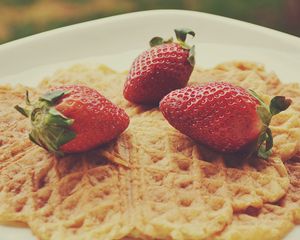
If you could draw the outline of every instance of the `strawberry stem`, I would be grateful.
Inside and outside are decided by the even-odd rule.
[[[166,40],[162,39],[164,38],[159,37],[155,37],[151,39],[149,43],[150,45],[150,47],[152,47],[160,45],[167,43],[171,43],[173,42],[173,38],[170,38]]]
[[[272,132],[270,128],[267,128],[266,131],[266,151],[268,151],[272,149],[273,145],[273,141]]]
[[[255,98],[259,101],[260,105],[258,106],[257,107],[257,112],[263,124],[263,126],[260,134],[258,138],[256,143],[256,147],[257,155],[262,158],[264,159],[268,159],[272,152],[273,142],[273,138],[271,129],[269,127],[272,117],[277,114],[285,110],[289,107],[292,102],[291,99],[287,99],[286,97],[282,96],[275,96],[271,101],[269,106],[268,107],[255,91],[249,89],[249,93]]]
[[[30,113],[27,109],[23,108],[18,105],[15,105],[14,108],[20,113],[24,116],[27,117],[29,117]]]
[[[29,93],[27,89],[26,91],[26,95],[25,99],[26,105],[30,106],[31,104],[30,100],[29,99]]]
[[[188,28],[183,28],[181,29],[176,29],[174,30],[175,32],[176,37],[178,41],[184,43],[188,34],[194,37],[195,36],[195,32],[192,30]]]
[[[185,49],[191,50],[189,49],[193,48],[191,47],[185,43],[185,41],[187,37],[187,35],[195,36],[195,32],[188,28],[184,28],[180,29],[176,29],[174,30],[175,32],[176,38],[179,44]],[[150,47],[152,47],[160,45],[167,43],[171,43],[173,42],[173,38],[168,38],[170,39],[164,40],[163,38],[156,36],[151,39],[149,43],[150,45]]]
[[[74,120],[66,117],[55,109],[55,105],[58,100],[69,92],[58,90],[56,91],[48,92],[38,99],[40,100],[34,104],[31,104],[28,96],[28,92],[26,92],[26,104],[32,107],[29,109],[23,108],[17,105],[15,107],[16,110],[26,117],[30,118],[32,126],[32,129],[29,135],[29,139],[36,144],[42,147],[50,152],[54,153],[59,156],[61,156],[64,154],[58,149],[63,145],[75,138],[76,134],[69,128],[74,122]]]
[[[292,101],[291,99],[286,99],[286,97],[282,96],[276,96],[271,100],[270,107],[270,111],[272,115],[273,116],[285,110],[291,105]]]
[[[192,30],[188,28],[184,28],[180,29],[175,29],[175,34],[179,45],[183,48],[190,51],[189,52],[188,60],[192,67],[193,66],[195,65],[195,48],[194,44],[191,48],[187,43],[186,45],[185,41],[188,35],[195,36],[195,32]],[[173,38],[170,38],[166,40],[160,37],[154,37],[149,41],[150,47],[154,47],[160,45],[173,42]]]
[[[195,46],[193,45],[189,51],[189,53],[188,60],[192,67],[193,66],[195,65]]]
[[[268,127],[265,132],[262,133],[259,138],[258,143],[259,147],[258,145],[257,155],[262,158],[265,159],[267,159],[270,155],[272,153],[273,141],[272,133],[270,128]]]
[[[54,105],[57,100],[58,100],[63,96],[67,94],[67,92],[66,91],[58,90],[54,90],[56,91],[52,91],[45,93],[42,97],[41,95],[40,100],[43,100],[48,102],[53,105]]]
[[[71,126],[73,124],[74,120],[67,118],[60,113],[54,108],[45,109],[41,108],[32,117],[32,122],[33,128],[30,134],[30,138],[31,140],[49,151],[62,156],[62,152],[59,151],[59,147],[70,141],[76,137],[76,134],[67,127]]]

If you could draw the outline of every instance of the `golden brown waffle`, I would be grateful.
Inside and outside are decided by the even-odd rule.
[[[217,237],[230,236],[234,239],[245,239],[244,225],[248,223],[255,233],[259,226],[268,231],[278,224],[271,236],[280,238],[295,224],[296,218],[286,218],[285,214],[274,214],[273,208],[279,208],[291,213],[299,211],[299,202],[295,200],[293,209],[288,201],[282,206],[278,203],[295,195],[298,199],[299,184],[293,194],[289,189],[289,176],[282,162],[293,157],[299,149],[300,133],[299,114],[294,107],[276,116],[271,124],[275,137],[275,151],[268,161],[257,159],[250,163],[240,162],[239,156],[222,156],[197,144],[171,127],[156,108],[149,109],[132,105],[123,99],[122,91],[126,73],[117,73],[105,67],[93,68],[78,65],[66,70],[59,71],[53,76],[43,81],[36,90],[30,90],[35,95],[52,85],[71,84],[82,84],[95,88],[112,101],[125,109],[131,119],[130,127],[116,140],[111,143],[87,153],[57,159],[42,149],[32,144],[27,138],[29,123],[11,107],[23,101],[24,87],[12,88],[0,87],[0,117],[1,121],[0,134],[0,220],[16,220],[27,222],[35,234],[42,239],[120,239],[126,237],[140,239],[209,239]],[[211,70],[195,71],[191,81],[191,85],[214,80],[230,81],[241,86],[254,89],[264,94],[272,94],[271,88],[278,92],[280,83],[274,74],[267,74],[262,67],[253,64],[236,62],[218,66]],[[125,167],[112,163],[126,161],[129,167]],[[257,209],[262,213],[258,215],[248,213],[252,209]],[[298,167],[294,173],[299,173]],[[268,96],[263,97],[268,100]]]
[[[223,240],[244,239],[248,240],[257,239],[271,240],[282,239],[286,233],[294,227],[294,224],[300,224],[300,158],[298,157],[294,157],[294,158],[286,162],[285,165],[288,171],[290,180],[290,186],[286,196],[275,204],[265,204],[263,208],[260,209],[250,208],[243,212],[234,214],[232,222],[220,235],[215,238],[218,240]]]

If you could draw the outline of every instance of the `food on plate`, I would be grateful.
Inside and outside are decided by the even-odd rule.
[[[196,142],[171,126],[166,120],[158,108],[149,108],[127,102],[122,95],[127,73],[119,73],[105,67],[92,67],[79,65],[60,71],[42,81],[36,88],[1,86],[0,91],[0,221],[25,221],[39,239],[189,239],[280,239],[300,221],[299,153],[300,147],[300,85],[282,84],[274,73],[267,73],[261,65],[244,62],[230,62],[208,69],[195,69],[189,82],[190,87],[212,81],[228,82],[246,89],[252,89],[268,103],[274,95],[284,95],[293,101],[290,107],[272,118],[270,125],[273,135],[274,145],[268,161],[255,157],[250,161],[239,161],[243,157],[238,154],[224,155]],[[28,138],[30,122],[11,107],[24,102],[24,93],[27,89],[31,94],[31,99],[37,99],[45,90],[52,87],[71,84],[88,86],[97,90],[116,105],[124,109],[130,118],[130,125],[119,137],[106,144],[87,152],[69,155],[58,158],[32,143]],[[113,162],[127,162],[128,168]]]
[[[31,103],[28,96],[28,91],[26,98],[26,107],[15,106],[16,109],[26,117],[30,118],[32,128],[29,134],[30,140],[49,151],[57,154],[68,153],[73,153],[86,151],[108,142],[122,133],[128,126],[129,122],[129,118],[123,109],[119,108],[103,96],[96,90],[86,86],[80,85],[65,85],[54,87],[40,97],[35,103]]]
[[[250,208],[246,211],[234,214],[232,222],[215,240],[241,239],[260,239],[264,240],[267,239],[271,240],[276,239],[283,239],[288,231],[294,228],[294,223],[299,224],[300,216],[300,197],[299,193],[300,185],[300,157],[294,157],[285,163],[285,166],[288,172],[290,181],[290,185],[286,195],[275,204],[266,204],[260,209]]]
[[[232,62],[229,62],[218,65],[215,68],[202,70],[201,74],[197,74],[197,81],[193,81],[193,75],[191,80],[190,85],[199,85],[199,83],[225,81],[242,87],[245,89],[251,89],[263,96],[264,102],[269,102],[271,98],[267,96],[281,95],[292,99],[292,105],[278,116],[273,116],[270,127],[273,134],[273,153],[279,153],[284,161],[289,159],[297,153],[296,151],[298,142],[295,142],[291,139],[296,139],[300,137],[297,130],[296,130],[300,123],[298,119],[300,115],[296,114],[291,114],[292,111],[300,112],[300,104],[299,83],[282,84],[274,72],[266,72],[263,65],[250,62],[245,62],[236,61]],[[284,123],[283,119],[290,119],[289,121],[292,127],[287,133],[275,126]],[[280,149],[275,146],[281,145]],[[281,134],[281,137],[277,136]]]
[[[259,156],[263,158],[268,158],[271,153],[273,145],[273,139],[271,130],[269,126],[273,116],[287,109],[291,105],[291,100],[281,96],[277,96],[271,99],[269,108],[254,91],[245,89],[226,82],[211,82],[204,85],[187,87],[182,89],[174,90],[162,99],[160,103],[160,109],[170,124],[181,132],[189,136],[193,139],[222,152],[235,152],[241,150],[246,150],[245,147],[250,148],[250,152],[257,151]]]
[[[194,46],[190,46],[185,43],[187,35],[195,36],[195,33],[189,29],[175,29],[177,41],[173,42],[172,38],[167,40],[166,41],[159,37],[154,37],[150,42],[151,48],[143,52],[134,60],[126,80],[123,93],[125,98],[129,101],[138,104],[157,105],[159,102],[166,94],[175,89],[185,87],[194,68],[194,57],[195,53]]]

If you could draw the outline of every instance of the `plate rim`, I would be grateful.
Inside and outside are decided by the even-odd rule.
[[[9,50],[18,47],[22,46],[24,44],[30,43],[36,41],[41,41],[45,40],[48,36],[59,35],[68,32],[81,30],[87,27],[91,27],[99,25],[104,25],[117,22],[136,17],[162,15],[178,14],[183,16],[200,17],[208,20],[217,21],[221,23],[225,23],[241,27],[245,29],[249,29],[256,32],[265,34],[272,37],[279,39],[289,44],[293,44],[300,52],[300,37],[295,36],[272,29],[265,27],[242,21],[230,18],[212,14],[187,10],[173,10],[170,9],[166,10],[151,10],[128,13],[107,17],[80,23],[67,26],[51,30],[36,34],[23,38],[19,39],[6,43],[0,45],[0,61],[1,59],[1,52]],[[1,84],[1,78],[0,81]]]

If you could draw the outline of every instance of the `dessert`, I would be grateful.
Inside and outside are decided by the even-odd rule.
[[[251,162],[237,161],[240,156],[224,156],[197,143],[170,126],[158,109],[135,105],[123,99],[122,92],[127,73],[119,73],[102,66],[97,68],[78,65],[65,70],[58,71],[55,75],[42,81],[37,88],[32,89],[19,85],[15,87],[1,86],[0,91],[0,170],[0,220],[26,222],[38,238],[43,239],[248,239],[280,239],[300,221],[299,170],[300,130],[299,85],[284,84],[272,73],[267,73],[261,65],[244,62],[229,62],[208,70],[196,69],[192,75],[189,85],[213,81],[229,82],[265,95],[272,96],[282,94],[292,99],[293,103],[287,110],[273,117],[270,126],[274,139],[273,151],[268,160],[258,158]],[[130,124],[127,130],[112,142],[88,152],[58,158],[32,143],[27,136],[30,126],[28,121],[11,107],[23,102],[25,90],[29,90],[34,100],[46,89],[65,84],[85,85],[96,89],[118,106],[124,109],[130,118]],[[129,166],[114,164],[124,160]]]

